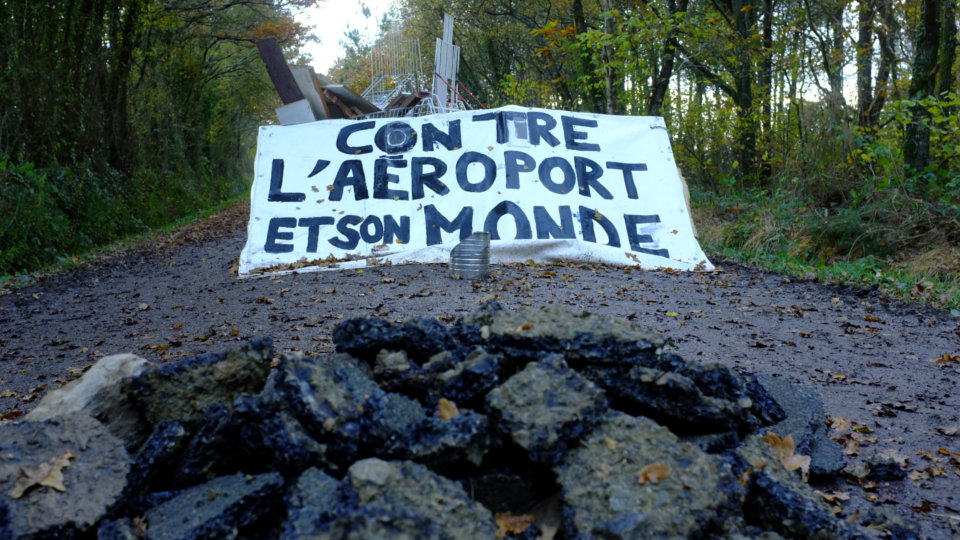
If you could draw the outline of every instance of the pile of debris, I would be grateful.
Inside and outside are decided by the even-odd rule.
[[[666,340],[623,320],[556,310],[506,312],[493,303],[447,327],[432,319],[395,322],[374,318],[348,319],[335,330],[336,355],[285,354],[274,360],[270,341],[255,341],[239,349],[154,367],[131,354],[105,358],[78,380],[47,396],[22,422],[0,425],[0,538],[92,537],[103,539],[258,538],[696,538],[845,538],[916,537],[913,526],[883,514],[862,515],[858,524],[839,519],[801,477],[832,477],[844,466],[841,451],[824,433],[822,407],[807,390],[775,379],[759,378],[718,365],[689,362],[670,352]]]

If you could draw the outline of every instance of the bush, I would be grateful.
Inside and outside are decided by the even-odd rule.
[[[0,275],[34,271],[54,262],[59,258],[79,254],[113,242],[127,235],[163,226],[179,218],[212,206],[237,194],[248,186],[242,181],[212,174],[208,171],[183,170],[175,172],[143,170],[131,178],[111,169],[97,173],[90,165],[37,167],[30,163],[16,163],[7,156],[0,154]]]

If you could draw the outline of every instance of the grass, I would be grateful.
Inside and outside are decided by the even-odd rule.
[[[943,232],[931,229],[928,224],[918,223],[915,215],[896,215],[912,211],[909,204],[899,208],[874,205],[855,210],[837,208],[824,210],[805,207],[796,197],[766,193],[726,198],[694,191],[692,204],[700,241],[705,250],[720,257],[803,279],[817,279],[824,282],[877,288],[888,296],[948,310],[956,317],[960,317],[960,247],[951,243]]]
[[[249,193],[241,193],[212,206],[182,217],[163,226],[150,229],[144,232],[129,235],[108,245],[89,250],[81,254],[60,257],[54,262],[36,271],[5,275],[0,276],[0,295],[14,290],[35,283],[44,277],[69,271],[95,262],[104,260],[135,248],[154,242],[159,238],[186,225],[211,216],[223,210],[246,201],[249,197]]]

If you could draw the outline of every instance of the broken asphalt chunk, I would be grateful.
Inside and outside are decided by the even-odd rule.
[[[253,476],[240,473],[221,477],[184,490],[175,497],[153,508],[146,513],[147,528],[146,539],[151,540],[226,538],[236,537],[238,530],[254,522],[262,516],[275,511],[276,504],[280,501],[279,495],[283,487],[283,477],[277,473],[270,473]]]
[[[494,390],[487,396],[487,406],[496,429],[506,438],[527,452],[532,461],[544,463],[554,463],[560,460],[568,449],[577,445],[580,439],[587,435],[607,408],[607,399],[601,389],[569,367],[560,355],[553,354],[537,362],[531,363]]]
[[[205,410],[213,403],[219,403],[225,407],[231,407],[237,396],[244,392],[256,393],[262,389],[269,371],[272,352],[272,342],[268,339],[252,341],[243,347],[221,353],[211,353],[187,359],[174,363],[164,364],[126,381],[129,394],[140,407],[149,423],[155,425],[165,420],[179,421],[189,430],[201,421]]]
[[[742,490],[729,466],[722,457],[708,454],[691,444],[680,442],[674,434],[650,420],[613,412],[555,467],[564,507],[563,529],[567,538],[676,538],[709,537],[725,530],[725,523],[739,508]]]
[[[95,525],[120,498],[125,486],[129,465],[129,457],[121,441],[109,433],[105,426],[84,413],[73,413],[59,418],[42,421],[0,425],[0,497],[0,513],[4,505],[9,511],[10,538],[70,537]],[[5,522],[0,515],[0,531]]]

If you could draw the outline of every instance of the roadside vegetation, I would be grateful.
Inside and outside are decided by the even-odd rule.
[[[276,36],[293,55],[307,31],[293,22],[290,8],[305,2],[138,0],[110,0],[99,2],[9,0],[0,3],[0,117],[0,275],[14,276],[44,268],[55,262],[70,264],[74,257],[131,235],[156,230],[248,191],[258,125],[271,119],[277,98],[254,45],[256,40]]]
[[[456,17],[454,41],[461,47],[460,80],[488,108],[510,104],[615,114],[664,116],[669,126],[678,163],[690,186],[701,239],[709,253],[798,276],[880,287],[891,294],[960,312],[960,107],[956,1],[916,0],[653,0],[395,0],[392,16],[382,22],[380,40],[393,32],[419,39],[425,52],[431,50],[445,12]],[[111,0],[101,3],[0,1],[1,57],[0,61],[0,275],[27,272],[129,235],[158,227],[247,190],[257,125],[269,121],[276,98],[253,45],[257,39],[277,36],[292,59],[308,31],[292,21],[291,10],[314,0],[250,1]],[[360,92],[370,82],[369,43],[347,32],[348,49],[329,75]],[[432,73],[432,55],[424,54],[424,73]]]

